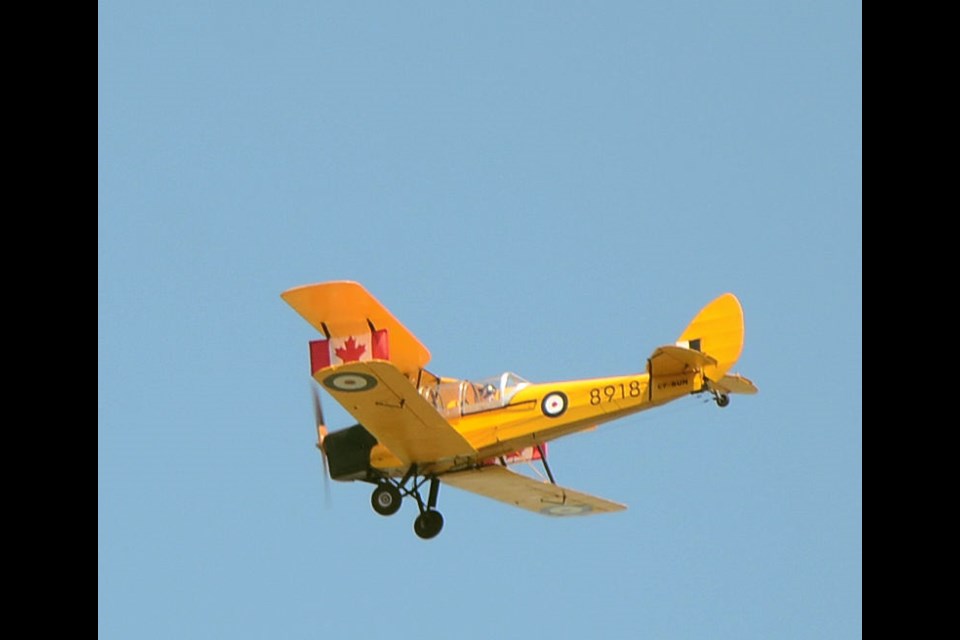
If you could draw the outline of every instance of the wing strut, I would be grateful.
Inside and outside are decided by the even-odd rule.
[[[557,484],[549,466],[547,460],[546,452],[542,445],[536,444],[536,449],[540,455],[543,466],[551,483],[555,485]]]

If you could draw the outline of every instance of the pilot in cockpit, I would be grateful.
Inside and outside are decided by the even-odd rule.
[[[479,390],[479,394],[480,402],[486,403],[487,402],[491,402],[496,400],[497,393],[497,389],[492,383],[488,383],[481,386]]]

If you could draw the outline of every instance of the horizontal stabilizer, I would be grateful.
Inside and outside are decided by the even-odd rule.
[[[725,375],[717,382],[710,382],[709,385],[722,392],[737,394],[755,394],[759,391],[754,383],[742,375],[734,373]]]
[[[442,481],[452,486],[531,511],[546,515],[557,516],[570,516],[612,512],[624,510],[627,506],[597,497],[575,491],[517,473],[499,465],[493,465],[442,475]]]
[[[716,365],[717,361],[712,357],[697,350],[671,345],[666,345],[657,348],[650,358],[652,373],[663,376],[701,371],[707,366]]]

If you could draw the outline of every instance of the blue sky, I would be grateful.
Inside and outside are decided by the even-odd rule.
[[[99,3],[98,51],[98,630],[109,638],[415,637],[424,634],[461,637],[845,638],[862,636],[862,11],[858,2],[768,2],[270,3],[213,1]],[[702,305],[725,290],[738,294],[746,311],[746,347],[737,369],[758,383],[760,395],[736,398],[724,411],[695,397],[554,443],[550,462],[560,484],[629,504],[625,513],[579,519],[549,520],[450,488],[441,489],[442,535],[426,543],[412,534],[413,504],[387,519],[370,510],[368,484],[335,484],[326,507],[310,409],[307,343],[316,333],[278,297],[285,288],[334,278],[360,281],[432,350],[431,370],[448,376],[481,377],[509,369],[535,382],[636,372],[656,345],[672,342]],[[330,426],[352,425],[350,417],[325,396]]]

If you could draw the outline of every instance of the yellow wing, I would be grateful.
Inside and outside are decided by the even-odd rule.
[[[627,506],[600,498],[534,479],[509,470],[503,466],[492,465],[470,470],[451,473],[442,476],[442,480],[447,484],[515,506],[546,515],[557,516],[570,516],[612,512],[624,510]]]
[[[390,345],[390,359],[402,372],[412,375],[427,364],[431,357],[428,349],[374,297],[359,283],[347,281],[335,281],[292,288],[282,293],[281,297],[305,319],[328,338],[361,334],[374,328],[388,330]]]
[[[471,457],[477,454],[476,449],[439,414],[436,409],[420,396],[417,390],[398,368],[386,360],[349,363],[316,372],[316,378],[332,396],[378,440],[403,462],[423,464],[446,461],[461,457]]]

